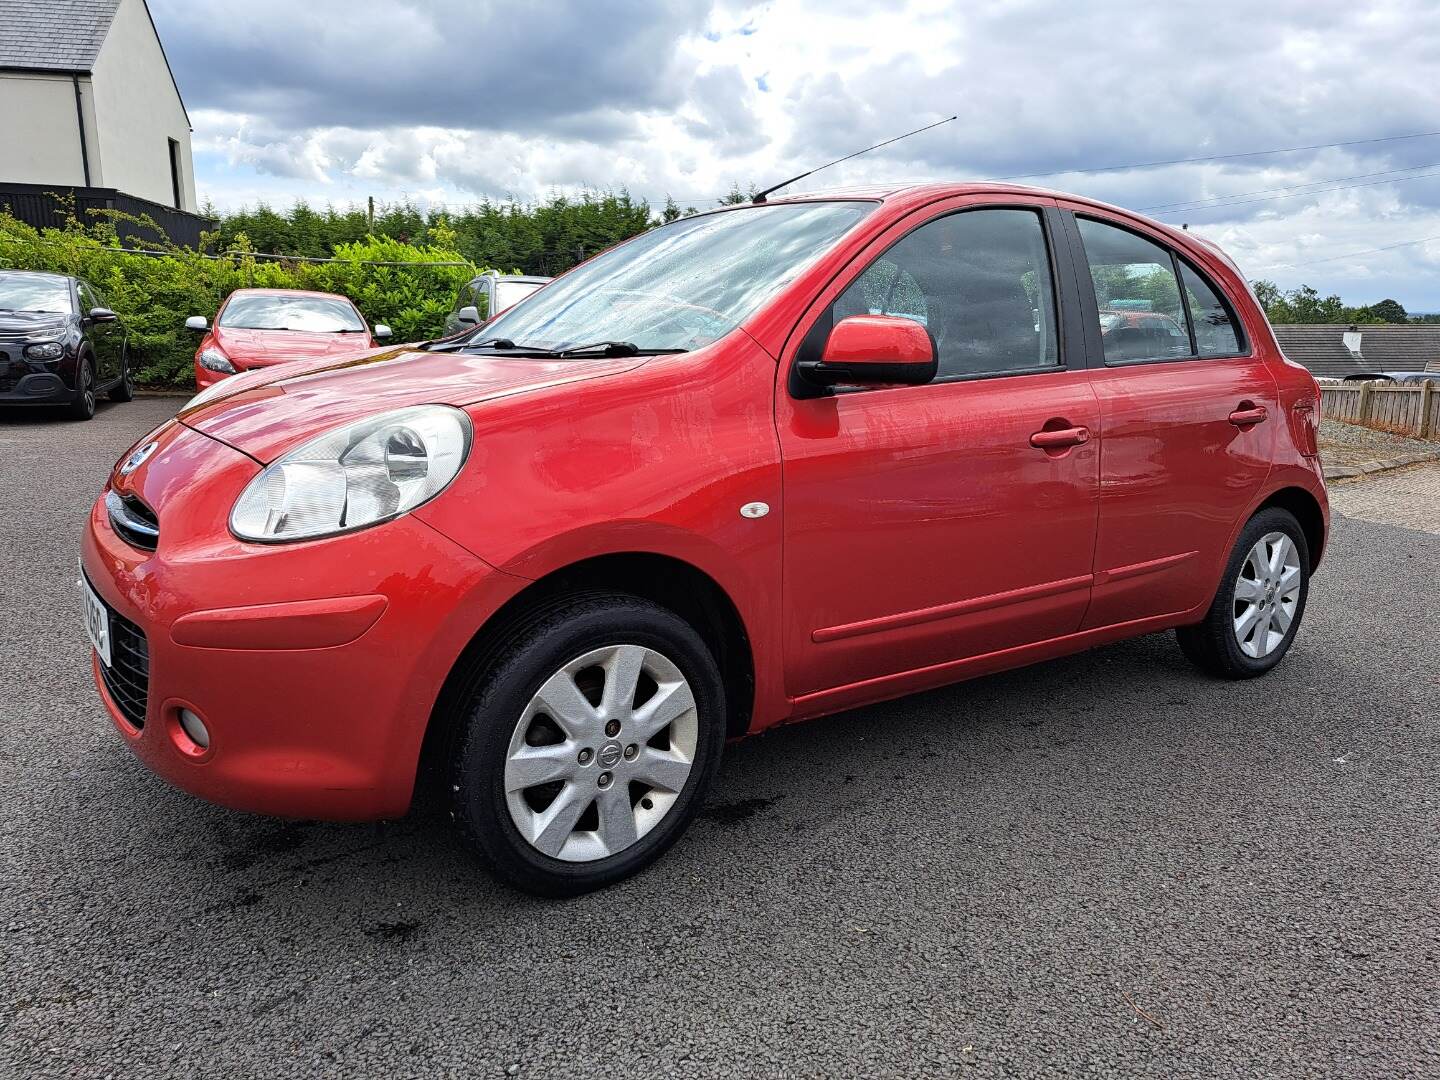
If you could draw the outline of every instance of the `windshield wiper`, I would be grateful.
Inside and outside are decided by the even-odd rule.
[[[603,357],[632,357],[636,356],[684,353],[689,350],[678,348],[641,348],[632,342],[622,341],[600,341],[591,343],[567,347],[547,353],[558,358],[571,358],[591,355]]]
[[[681,348],[641,348],[632,342],[605,340],[556,349],[537,345],[518,344],[507,338],[496,337],[477,342],[432,342],[423,347],[428,351],[456,352],[477,349],[489,349],[517,358],[567,359],[588,357],[611,358],[683,353],[689,351]]]
[[[509,350],[516,348],[515,343],[508,338],[496,337],[477,342],[465,341],[432,341],[426,343],[421,347],[427,351],[458,351],[467,349],[492,348]]]

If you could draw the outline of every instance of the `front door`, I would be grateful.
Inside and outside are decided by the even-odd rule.
[[[794,698],[1073,633],[1088,603],[1095,531],[1100,415],[1087,372],[1065,364],[1078,351],[1061,338],[1056,282],[1068,288],[1068,251],[1051,242],[1044,199],[1024,200],[998,207],[974,196],[948,201],[919,221],[902,222],[874,242],[816,303],[782,362],[776,413],[783,459],[785,534],[784,563],[787,689]],[[936,343],[940,370],[934,383],[918,387],[855,389],[816,399],[797,399],[788,392],[789,366],[819,348],[836,320],[864,312],[906,316],[926,324]],[[1085,428],[1091,441],[1059,448],[1031,445],[1036,432]]]
[[[97,386],[102,387],[120,378],[125,341],[125,329],[118,320],[98,321],[90,319],[89,312],[93,309],[107,306],[102,298],[87,282],[79,281],[77,287],[82,322],[93,345],[96,364],[95,378]]]
[[[1102,449],[1095,588],[1086,629],[1186,611],[1210,599],[1234,526],[1254,500],[1270,469],[1277,425],[1282,423],[1276,384],[1264,360],[1249,348],[1232,304],[1214,281],[1155,237],[1098,217],[1075,215],[1072,228],[1080,248],[1081,284],[1093,287],[1094,298],[1085,297],[1094,360],[1093,377],[1105,431]]]

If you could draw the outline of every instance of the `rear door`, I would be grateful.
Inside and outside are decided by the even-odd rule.
[[[1076,206],[1066,225],[1076,249],[1093,380],[1104,426],[1094,593],[1084,627],[1091,628],[1183,611],[1208,600],[1235,524],[1255,498],[1271,467],[1277,423],[1282,423],[1275,381],[1265,362],[1251,350],[1232,302],[1203,270],[1174,251],[1159,233]]]
[[[1089,598],[1096,519],[1099,411],[1086,371],[1069,365],[1081,357],[1079,316],[1062,321],[1057,296],[1074,290],[1067,245],[1052,232],[1057,215],[1048,199],[1017,199],[1000,206],[971,195],[948,201],[898,223],[874,242],[818,299],[783,355],[775,410],[783,457],[787,689],[796,698],[1068,634],[1078,629]],[[789,393],[788,374],[795,361],[821,349],[836,320],[866,312],[904,316],[926,324],[936,342],[941,371],[926,386],[840,390],[832,396],[804,399]],[[1036,432],[1084,429],[1087,439],[1074,445],[1034,446]]]

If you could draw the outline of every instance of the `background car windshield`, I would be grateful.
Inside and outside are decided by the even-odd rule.
[[[512,282],[500,281],[495,284],[496,309],[503,311],[513,306],[530,295],[541,287],[541,283],[527,282]]]
[[[269,329],[314,332],[362,331],[365,325],[353,307],[344,301],[319,297],[254,295],[233,297],[227,305],[218,323],[221,327],[240,329]]]
[[[0,310],[57,313],[70,313],[72,309],[69,285],[66,279],[58,277],[19,275],[0,275]]]
[[[520,345],[554,348],[605,340],[628,341],[643,349],[695,349],[726,334],[871,211],[874,204],[861,202],[825,202],[759,206],[683,219],[650,231],[579,268],[477,332],[479,338],[505,337]]]

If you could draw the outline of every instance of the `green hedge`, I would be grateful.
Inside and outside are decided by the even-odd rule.
[[[454,236],[442,224],[429,230],[427,246],[416,246],[393,239],[372,237],[335,247],[336,263],[275,262],[252,257],[243,234],[234,238],[233,247],[242,252],[232,257],[209,258],[188,249],[165,245],[163,255],[144,255],[120,250],[112,220],[85,227],[72,220],[66,228],[37,230],[0,211],[0,268],[45,270],[81,276],[97,287],[128,327],[136,382],[151,387],[193,387],[193,358],[198,336],[183,326],[190,315],[213,316],[221,301],[233,290],[244,287],[296,288],[337,293],[350,297],[370,322],[390,324],[400,342],[438,335],[460,285],[482,271],[454,251]]]

